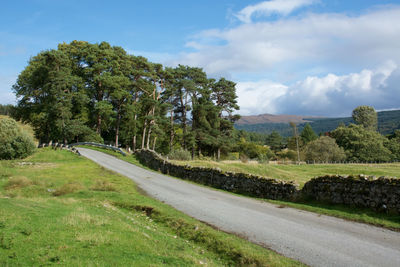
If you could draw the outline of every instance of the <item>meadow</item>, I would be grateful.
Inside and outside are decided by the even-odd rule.
[[[400,175],[400,163],[380,164],[300,164],[302,165],[290,164],[286,165],[282,164],[277,165],[273,164],[253,162],[244,163],[239,161],[213,161],[196,160],[192,161],[170,161],[175,164],[184,165],[189,165],[195,167],[199,167],[220,168],[220,170],[241,173],[246,173],[287,181],[294,181],[302,187],[305,183],[314,177],[329,175],[357,175],[361,174],[381,177],[379,176],[396,177]]]
[[[243,265],[254,266],[295,266],[300,264],[235,236],[216,230],[177,211],[166,205],[139,193],[134,183],[129,179],[107,170],[84,158],[70,152],[43,148],[25,160],[0,161],[0,266],[17,266],[21,265],[38,266],[56,264],[71,266],[196,266],[202,265],[215,266]]]

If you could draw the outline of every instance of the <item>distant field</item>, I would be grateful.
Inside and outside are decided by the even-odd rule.
[[[40,266],[56,264],[66,266],[198,266],[298,266],[298,263],[232,235],[223,233],[197,221],[159,202],[138,193],[134,184],[131,180],[100,167],[91,161],[67,151],[57,151],[44,147],[26,160],[0,161],[0,266]]]
[[[378,176],[383,176],[396,177],[400,176],[400,163],[388,164],[328,164],[306,165],[278,165],[254,163],[230,162],[226,162],[204,161],[196,160],[194,161],[173,161],[173,163],[183,165],[190,165],[196,167],[203,166],[201,167],[218,168],[224,171],[247,173],[272,178],[288,181],[294,181],[301,186],[313,177],[325,175],[334,175],[338,174],[343,175],[356,175],[361,174]]]

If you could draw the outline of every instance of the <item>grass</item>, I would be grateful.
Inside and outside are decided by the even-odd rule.
[[[304,183],[311,178],[306,178],[308,173],[309,177],[317,176],[327,174],[364,174],[380,176],[393,176],[400,167],[399,164],[390,164],[368,165],[365,166],[357,164],[347,165],[333,165],[329,164],[319,165],[273,165],[253,163],[248,164],[240,163],[235,163],[200,161],[189,161],[191,162],[180,161],[179,164],[187,164],[195,166],[217,167],[227,171],[244,172],[261,175],[262,172],[256,168],[262,169],[271,167],[272,169],[279,168],[286,169],[288,173],[293,173],[298,177],[303,177]],[[353,207],[342,205],[336,205],[308,200],[304,200],[300,202],[295,202],[268,200],[263,200],[281,207],[290,207],[304,210],[320,214],[337,217],[342,219],[364,223],[389,229],[396,231],[400,231],[400,215],[378,213],[368,209]],[[116,152],[99,148],[87,147],[109,154],[142,167],[147,168],[139,163],[135,156],[123,156]],[[239,164],[239,168],[232,170],[227,167]],[[340,167],[343,167],[344,171],[339,171]],[[177,161],[172,162],[177,163]]]
[[[341,218],[347,220],[363,223],[385,228],[395,231],[400,231],[400,215],[380,213],[375,212],[369,209],[363,208],[358,208],[341,205],[336,205],[318,202],[316,201],[303,201],[295,203],[294,202],[271,200],[266,200],[269,202],[277,205],[281,207],[290,207],[304,210],[321,214]]]
[[[195,220],[155,200],[139,194],[133,182],[129,179],[109,171],[84,158],[67,151],[57,151],[45,148],[24,160],[0,161],[0,266],[33,266],[59,264],[70,266],[197,266],[201,265],[214,266],[295,266],[301,264],[237,237],[221,232]]]
[[[222,161],[220,162],[195,160],[193,161],[171,161],[175,164],[188,165],[195,167],[200,167],[219,168],[224,171],[228,171],[242,173],[248,173],[256,175],[288,181],[294,181],[302,187],[309,180],[314,177],[328,175],[357,175],[361,174],[379,176],[397,177],[400,173],[400,163],[384,164],[332,164],[300,165],[277,165],[258,163],[226,162]]]

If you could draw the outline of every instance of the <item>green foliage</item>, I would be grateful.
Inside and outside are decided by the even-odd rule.
[[[336,138],[336,143],[345,150],[347,156],[347,160],[351,161],[372,162],[378,161],[381,162],[385,162],[390,161],[393,157],[392,153],[383,145],[388,141],[385,137],[378,133],[374,131],[368,130],[361,125],[352,124],[347,127],[340,127],[332,132],[332,137]]]
[[[4,115],[11,116],[13,114],[14,110],[14,106],[10,104],[6,105],[4,105],[0,104],[0,115]]]
[[[400,160],[400,130],[396,130],[392,135],[390,135],[388,140],[386,140],[384,144],[386,148],[388,148],[391,152],[393,156],[393,159],[398,160]]]
[[[308,161],[326,162],[341,161],[345,159],[346,155],[343,148],[338,146],[333,138],[326,136],[322,136],[315,140],[310,142],[306,145],[304,149],[305,159]]]
[[[294,150],[289,149],[285,149],[278,153],[277,154],[280,159],[287,160],[296,161],[297,159],[297,152]]]
[[[243,138],[239,143],[237,148],[241,156],[242,155],[246,155],[248,158],[253,159],[263,158],[268,159],[274,156],[274,154],[267,146],[259,145],[251,142],[247,142]]]
[[[318,137],[313,130],[310,124],[308,123],[307,123],[301,133],[300,136],[304,144],[306,144],[317,139]]]
[[[217,81],[208,78],[205,72],[200,68],[179,65],[175,68],[165,68],[160,64],[149,62],[145,57],[128,55],[124,49],[104,42],[93,44],[82,41],[74,41],[70,43],[59,44],[57,49],[46,50],[31,58],[28,65],[20,74],[13,88],[19,100],[16,109],[16,117],[32,125],[36,136],[42,144],[52,141],[67,143],[79,141],[91,141],[102,142],[103,139],[110,143],[129,146],[133,149],[141,148],[153,149],[167,154],[177,144],[186,149],[209,156],[215,153],[219,156],[230,151],[234,145],[232,140],[233,122],[239,118],[231,113],[238,109],[235,83],[222,78]]]
[[[276,151],[280,149],[281,149],[283,141],[283,140],[282,136],[276,131],[274,131],[266,138],[265,142],[272,150]]]
[[[189,151],[182,149],[177,149],[179,150],[174,150],[169,153],[168,155],[168,159],[175,160],[180,160],[184,161],[191,160],[191,153]]]
[[[365,129],[370,130],[372,131],[377,130],[378,121],[378,117],[376,112],[374,108],[369,106],[360,106],[356,108],[355,108],[352,113],[352,117],[356,124],[362,125]]]
[[[8,118],[0,118],[0,159],[11,159],[24,158],[32,154],[35,150],[35,145],[33,140],[31,136],[20,127],[15,120]]]

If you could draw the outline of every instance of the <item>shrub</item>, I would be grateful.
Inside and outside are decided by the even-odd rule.
[[[4,159],[8,160],[13,159],[24,158],[32,154],[35,150],[35,145],[32,137],[19,126],[16,121],[10,118],[0,118],[0,159]]]
[[[297,156],[297,152],[293,150],[287,149],[286,150],[282,150],[279,154],[280,155],[278,155],[280,159],[290,160],[292,161],[296,161],[298,159]]]
[[[229,160],[239,160],[239,152],[232,152],[228,153],[224,159]]]
[[[341,148],[336,144],[335,139],[327,136],[321,136],[321,137],[307,144],[304,150],[306,160],[310,160],[310,161],[314,160],[320,162],[325,162],[338,161],[345,160],[346,156],[343,148]]]
[[[174,150],[169,153],[168,155],[168,159],[175,160],[179,160],[186,161],[191,160],[191,153],[189,151],[181,149],[177,149],[179,150]]]
[[[97,133],[93,131],[92,131],[87,134],[88,135],[83,136],[82,141],[85,142],[92,142],[97,143],[104,144],[104,141],[102,137]]]
[[[245,153],[241,153],[240,155],[240,159],[242,163],[248,163],[249,159],[249,158]]]

